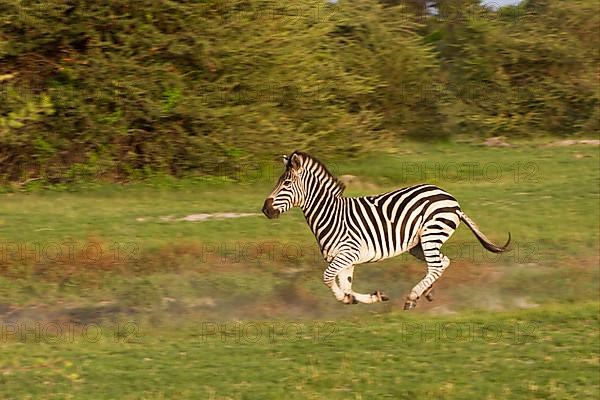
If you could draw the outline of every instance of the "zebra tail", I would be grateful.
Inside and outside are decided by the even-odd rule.
[[[464,221],[474,234],[482,245],[485,248],[489,251],[495,253],[500,253],[510,249],[509,246],[511,239],[510,231],[508,234],[508,240],[504,246],[500,246],[496,245],[487,238],[472,219],[467,216],[464,212],[458,210],[457,213],[461,220]]]

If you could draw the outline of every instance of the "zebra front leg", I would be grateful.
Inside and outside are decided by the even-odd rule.
[[[352,292],[351,285],[353,273],[353,265],[344,266],[334,260],[325,271],[323,277],[324,282],[333,292],[337,300],[347,304],[358,304],[357,300]]]
[[[343,303],[348,304],[357,304],[358,302],[352,290],[352,283],[354,268],[353,264],[349,266],[344,268],[338,273],[337,278],[338,279],[340,288],[344,294]]]
[[[330,280],[324,277],[323,281],[324,281],[325,285],[329,287],[332,291],[337,301],[343,301],[345,297],[344,293],[340,288],[334,278]]]
[[[367,294],[357,293],[352,290],[352,285],[354,266],[350,265],[339,268],[339,264],[332,262],[328,268],[324,271],[324,282],[332,289],[337,300],[347,304],[365,303],[368,304],[380,302],[388,300],[388,297],[384,294],[378,291],[371,294]],[[334,276],[333,280],[330,276]]]
[[[336,281],[336,279],[338,276],[339,272],[345,268],[347,264],[336,257],[325,270],[323,274],[323,281],[332,291],[337,301],[342,301],[346,298],[346,294],[340,287]]]
[[[354,265],[343,269],[338,275],[341,290],[346,294],[343,302],[347,304],[352,304],[361,303],[370,304],[390,300],[387,296],[380,291],[376,291],[371,294],[365,294],[354,292],[352,289],[353,274],[354,270]]]

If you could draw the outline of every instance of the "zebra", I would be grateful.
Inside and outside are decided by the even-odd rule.
[[[388,296],[378,290],[368,295],[352,291],[354,267],[358,264],[374,262],[399,255],[407,251],[427,264],[427,274],[412,289],[405,300],[404,309],[411,310],[423,294],[429,301],[433,300],[432,286],[450,265],[450,260],[439,251],[463,220],[486,250],[497,253],[508,250],[511,238],[509,231],[507,244],[500,247],[491,242],[462,210],[454,197],[437,186],[429,184],[420,184],[377,195],[361,197],[343,197],[345,185],[330,172],[322,162],[304,152],[295,151],[288,156],[283,156],[285,170],[264,202],[262,210],[267,218],[272,219],[296,206],[300,207],[328,265],[323,274],[322,280],[332,291],[337,300],[346,304],[366,303],[371,304],[389,300]]]

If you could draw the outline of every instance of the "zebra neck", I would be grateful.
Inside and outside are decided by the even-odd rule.
[[[301,207],[305,217],[305,218],[313,233],[320,242],[323,230],[334,221],[339,222],[342,208],[343,206],[343,197],[332,193],[324,192],[326,193],[318,193],[306,199],[305,204]],[[337,215],[339,218],[332,218]]]

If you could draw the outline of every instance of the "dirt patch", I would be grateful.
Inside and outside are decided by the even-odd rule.
[[[371,182],[366,181],[354,175],[345,174],[347,175],[342,175],[337,178],[347,187],[347,188],[374,191],[378,189],[378,185]]]
[[[554,142],[548,144],[547,147],[560,147],[576,145],[580,145],[599,146],[600,144],[600,140],[594,139],[588,139],[578,140],[571,139],[567,140],[562,140]]]
[[[209,219],[223,219],[238,218],[250,216],[259,216],[262,214],[256,213],[233,213],[225,213],[203,214],[191,214],[177,220],[180,221],[187,221],[192,222],[203,221]]]
[[[190,214],[180,218],[172,215],[158,217],[158,221],[165,222],[178,222],[182,221],[187,222],[200,222],[213,219],[216,220],[247,217],[250,216],[258,216],[263,215],[258,213],[244,213],[227,212],[223,213],[204,213]],[[149,222],[156,221],[156,218],[148,217],[140,217],[136,218],[136,222]]]
[[[496,137],[492,137],[487,139],[483,142],[483,146],[492,147],[512,147],[512,145],[506,141],[507,139],[506,137],[502,136],[498,136]]]

